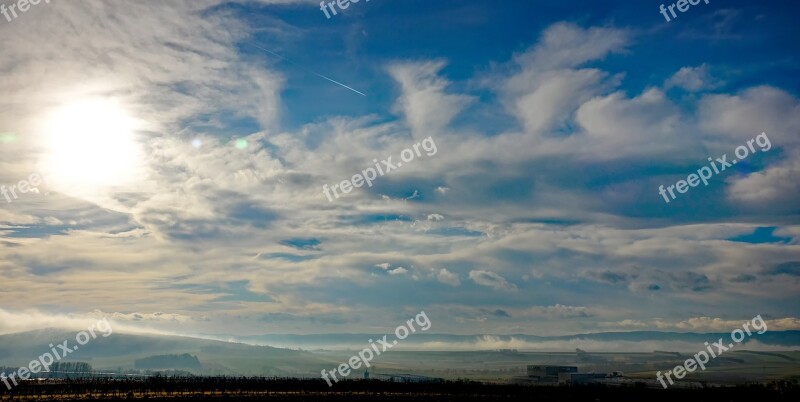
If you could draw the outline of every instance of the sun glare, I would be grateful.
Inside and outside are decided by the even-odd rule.
[[[132,118],[119,103],[111,100],[93,99],[68,104],[54,111],[46,120],[44,129],[46,153],[43,163],[43,172],[50,185],[56,185],[60,191],[76,195],[89,191],[97,191],[102,188],[126,185],[136,179],[141,156],[134,135],[138,125],[136,119]]]

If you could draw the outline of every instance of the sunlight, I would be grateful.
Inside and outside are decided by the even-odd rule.
[[[44,133],[46,151],[42,169],[50,185],[56,186],[59,191],[72,195],[84,195],[97,192],[107,188],[125,185],[136,179],[141,158],[141,152],[134,136],[138,123],[117,101],[102,99],[89,99],[69,104],[55,110],[45,121]]]

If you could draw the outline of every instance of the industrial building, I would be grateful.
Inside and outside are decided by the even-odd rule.
[[[611,374],[603,373],[578,373],[578,367],[573,366],[527,365],[527,375],[523,377],[516,377],[512,380],[517,383],[546,385],[583,384],[593,382],[605,382],[613,378],[619,379],[623,374],[619,372],[615,372]]]
[[[560,373],[578,373],[578,368],[574,366],[553,366],[531,365],[527,365],[527,376],[541,379],[552,378],[557,379]]]

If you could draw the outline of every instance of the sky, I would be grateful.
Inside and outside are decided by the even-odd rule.
[[[0,195],[0,334],[71,324],[105,315],[130,331],[191,335],[378,332],[391,329],[424,310],[435,333],[556,335],[611,331],[727,331],[760,314],[773,330],[800,329],[800,51],[796,1],[702,1],[667,21],[655,1],[583,1],[373,0],[354,3],[327,19],[318,2],[297,0],[219,1],[51,0],[0,22],[0,185],[16,190]],[[362,181],[369,169],[381,171],[368,186]],[[705,166],[708,185],[697,182]]]

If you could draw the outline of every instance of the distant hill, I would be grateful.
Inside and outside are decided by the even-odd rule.
[[[425,375],[440,376],[473,375],[475,371],[457,371],[469,366],[475,370],[492,361],[492,369],[521,370],[526,364],[540,363],[593,365],[605,370],[604,365],[614,362],[643,360],[644,366],[624,367],[629,371],[650,369],[649,361],[671,361],[683,354],[704,349],[703,343],[729,337],[729,333],[617,332],[548,337],[525,335],[463,335],[431,334],[418,332],[401,341],[396,348],[376,359],[374,364],[381,367],[380,372],[392,369],[403,373],[423,371]],[[383,334],[277,335],[237,337],[228,335],[215,335],[221,339],[233,339],[241,343],[176,336],[114,334],[106,338],[98,337],[63,359],[62,363],[85,362],[98,371],[117,372],[128,370],[177,370],[198,375],[317,377],[321,369],[331,369],[348,360],[354,351],[367,347],[369,339],[382,339]],[[0,366],[20,367],[50,350],[49,344],[57,345],[68,339],[70,347],[76,345],[73,331],[47,329],[0,336]],[[757,339],[760,349],[748,354],[729,355],[717,360],[717,365],[732,359],[766,360],[773,364],[794,364],[796,353],[770,353],[776,350],[800,350],[800,331],[771,331],[748,339],[746,343]],[[643,352],[648,356],[635,359],[629,356],[615,360],[605,352],[622,353]],[[296,348],[330,350],[311,352],[257,345],[268,344]],[[431,365],[438,371],[424,371],[421,367]],[[737,346],[736,351],[743,351],[746,346]]]
[[[319,372],[318,367],[324,365],[323,359],[310,353],[271,347],[176,336],[144,335],[132,335],[115,333],[105,338],[99,336],[66,357],[63,361],[80,361],[90,363],[96,370],[121,369],[133,369],[136,361],[154,356],[190,354],[197,359],[199,366],[187,367],[188,371],[198,374],[245,375],[307,375],[315,371]],[[45,329],[20,333],[0,335],[0,366],[9,366],[16,367],[28,365],[30,361],[49,351],[49,344],[57,345],[68,339],[71,347],[77,345],[75,341],[75,332],[53,329]]]
[[[462,335],[419,333],[414,334],[402,341],[401,345],[406,348],[420,347],[427,344],[440,345],[443,349],[454,350],[446,345],[464,345],[473,344],[480,340],[490,340],[498,344],[503,343],[522,342],[533,345],[557,344],[575,341],[593,341],[612,344],[612,343],[629,342],[667,345],[674,343],[703,345],[704,342],[711,342],[721,338],[730,339],[730,333],[692,333],[645,331],[635,331],[631,332],[610,332],[556,336],[538,336],[521,334],[501,335]],[[366,347],[367,340],[381,338],[383,334],[317,334],[309,335],[287,334],[275,334],[238,337],[234,335],[216,335],[248,344],[266,344],[283,347],[310,349],[353,349]],[[760,335],[756,334],[744,340],[743,345],[756,340],[759,344],[781,347],[788,349],[800,349],[800,331],[768,331]],[[642,350],[652,351],[657,348],[648,346]],[[575,346],[562,348],[562,350],[573,350]],[[511,346],[499,346],[491,349],[505,348]],[[463,350],[475,350],[465,346]],[[524,349],[523,346],[512,346],[516,348]]]
[[[179,355],[164,355],[152,356],[141,359],[134,360],[134,367],[137,369],[173,369],[198,370],[202,368],[201,364],[197,357],[187,353]]]

